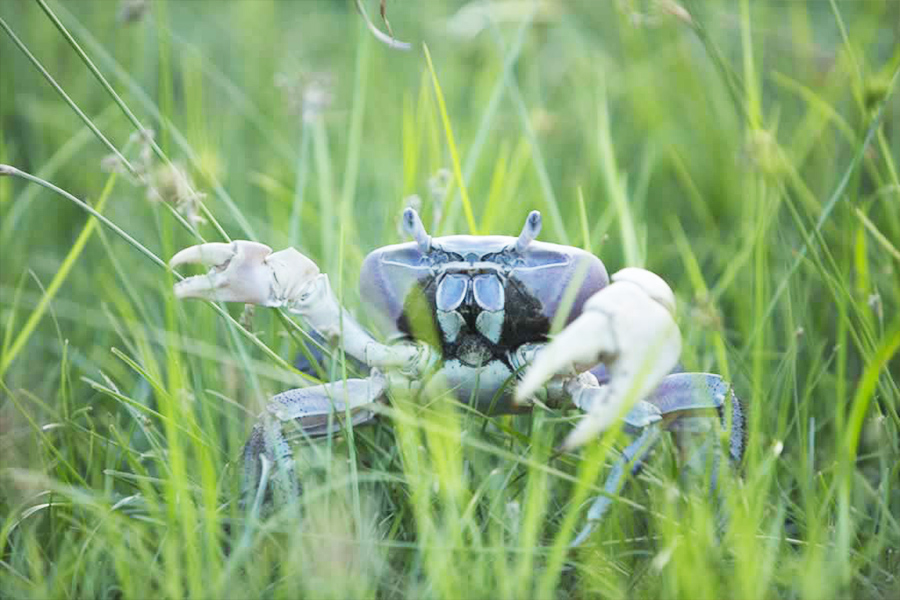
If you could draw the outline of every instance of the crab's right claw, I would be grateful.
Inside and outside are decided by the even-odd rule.
[[[541,350],[517,386],[516,400],[521,402],[528,399],[548,380],[559,374],[574,373],[602,362],[606,365],[610,378],[599,395],[592,395],[589,405],[581,406],[588,413],[563,443],[563,449],[569,450],[584,444],[626,413],[634,404],[652,391],[677,362],[681,348],[680,332],[674,320],[675,298],[670,288],[660,277],[644,269],[626,268],[613,275],[611,284],[588,299],[581,314]]]
[[[177,253],[169,262],[172,268],[185,264],[200,264],[211,268],[207,274],[185,278],[174,286],[175,295],[179,298],[199,298],[218,301],[250,303],[270,307],[279,307],[300,298],[309,284],[320,275],[317,265],[311,260],[292,248],[274,252],[268,245],[247,241],[236,241],[229,243],[209,243],[192,246]]]

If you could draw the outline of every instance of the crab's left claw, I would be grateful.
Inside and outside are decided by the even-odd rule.
[[[680,332],[674,320],[675,304],[674,294],[666,283],[652,272],[637,268],[626,268],[613,275],[611,284],[587,299],[582,313],[546,346],[541,350],[517,387],[516,400],[523,401],[530,397],[545,383],[557,374],[584,370],[602,362],[607,366],[610,378],[607,384],[597,389],[582,408],[588,413],[564,441],[563,449],[572,449],[585,443],[621,417],[639,400],[649,394],[677,363],[681,348]]]
[[[301,297],[308,285],[319,277],[319,270],[314,262],[292,248],[274,252],[268,245],[247,241],[235,241],[230,243],[209,243],[193,246],[180,251],[171,259],[170,264],[173,268],[184,264],[200,264],[211,267],[207,274],[189,277],[175,284],[174,290],[177,297],[248,303],[271,307],[282,306]]]

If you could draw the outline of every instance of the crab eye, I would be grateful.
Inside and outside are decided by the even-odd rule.
[[[439,284],[436,295],[436,306],[439,311],[451,311],[460,306],[465,298],[468,286],[468,277],[464,275],[449,274],[444,277]]]
[[[479,275],[474,278],[473,284],[473,288],[475,300],[479,307],[488,311],[498,311],[504,308],[505,297],[503,287],[499,278],[494,275]]]

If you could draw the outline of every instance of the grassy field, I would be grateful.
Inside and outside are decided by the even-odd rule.
[[[154,0],[144,12],[140,2],[0,0],[0,161],[63,188],[71,198],[22,177],[0,177],[0,598],[408,598],[896,598],[900,596],[900,100],[900,1],[699,1],[387,2],[390,29],[413,48],[395,51],[375,39],[350,0]],[[268,396],[305,382],[290,366],[302,336],[278,310],[175,301],[166,259],[197,240],[252,239],[301,249],[326,271],[346,307],[368,323],[356,283],[362,258],[375,247],[400,241],[399,212],[415,202],[434,232],[517,234],[530,209],[544,213],[542,239],[584,247],[601,257],[611,272],[632,264],[661,273],[677,293],[686,369],[720,373],[733,382],[748,411],[748,449],[743,463],[723,479],[720,499],[681,479],[672,443],[660,447],[583,549],[566,550],[624,437],[615,431],[573,455],[550,456],[576,418],[575,412],[538,410],[531,416],[487,418],[444,399],[416,407],[397,401],[378,424],[297,451],[305,489],[301,503],[260,521],[238,506],[240,449]],[[351,370],[337,353],[323,367],[335,379]],[[377,0],[364,1],[372,22],[385,32]],[[90,218],[74,196],[106,219]]]

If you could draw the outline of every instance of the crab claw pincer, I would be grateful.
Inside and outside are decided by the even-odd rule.
[[[199,264],[211,267],[207,274],[189,277],[175,284],[174,291],[177,298],[199,298],[218,301],[250,303],[270,307],[279,307],[302,296],[305,290],[320,274],[317,264],[292,248],[275,252],[267,245],[249,241],[234,241],[230,243],[209,243],[192,246],[178,252],[170,261],[170,267],[175,267],[186,264]]]
[[[635,403],[648,395],[677,363],[681,348],[681,335],[674,320],[675,302],[673,291],[658,275],[644,269],[626,268],[613,275],[611,284],[595,294],[585,302],[582,313],[541,350],[517,387],[516,400],[523,401],[530,397],[545,383],[557,374],[574,373],[604,362],[609,372],[609,382],[598,388],[588,405],[580,407],[588,412],[563,443],[563,450],[571,450],[587,442],[626,414]]]

